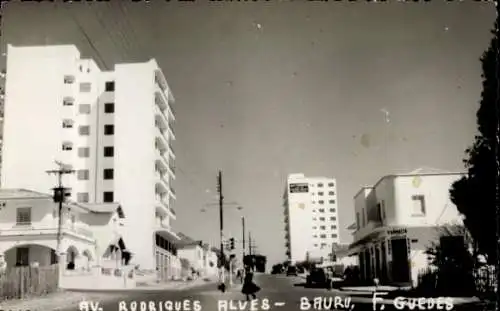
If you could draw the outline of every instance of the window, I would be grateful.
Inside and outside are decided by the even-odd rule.
[[[79,126],[79,135],[83,136],[87,136],[90,135],[90,126],[86,125],[81,125],[83,126]]]
[[[65,76],[64,77],[64,84],[73,84],[75,82],[75,78],[73,76],[67,75]]]
[[[318,182],[317,187],[323,187],[323,183],[319,183]]]
[[[329,191],[329,195],[331,196],[335,195],[335,192],[333,191]]]
[[[334,200],[329,200],[329,204],[334,204],[337,202]]]
[[[425,215],[426,210],[425,209],[425,199],[424,195],[413,195],[412,198],[413,204],[412,211],[412,215],[415,216],[420,216]]]
[[[358,230],[359,230],[361,226],[360,225],[359,212],[357,212],[356,215],[356,226]]]
[[[104,135],[113,135],[114,133],[114,125],[111,125],[107,124],[109,125],[104,125]]]
[[[74,148],[71,147],[73,147],[71,142],[63,142],[62,146],[62,150],[65,151],[70,151]]]
[[[330,182],[332,183],[328,183],[328,187],[334,187],[334,183]]]
[[[317,227],[315,226],[313,226],[312,229],[317,229]]]
[[[339,236],[336,234],[332,234],[331,236],[332,238],[336,238]]]
[[[89,104],[80,104],[79,107],[79,113],[82,114],[90,114],[91,110],[91,105]]]
[[[324,192],[318,192],[319,197],[320,196],[323,196],[324,194]]]
[[[325,221],[325,217],[320,217],[319,220],[321,221]]]
[[[316,204],[316,201],[312,201],[312,204]]]
[[[365,210],[363,207],[362,212],[362,225],[364,228],[365,224]]]
[[[322,230],[326,230],[326,226],[320,226],[321,231]]]
[[[112,192],[104,192],[103,195],[103,201],[106,203],[113,203],[114,201],[114,193]]]
[[[78,148],[78,157],[83,158],[88,158],[90,155],[90,148],[88,147],[82,147]]]
[[[333,216],[331,217],[330,218],[331,221],[336,221],[336,217]]]
[[[114,113],[114,103],[105,103],[104,106],[104,112],[107,113]]]
[[[103,172],[103,178],[106,180],[110,180],[114,179],[114,170],[112,169],[104,169]]]
[[[114,155],[114,147],[110,146],[106,146],[105,148],[104,146],[104,157],[113,157]]]
[[[29,248],[27,247],[20,247],[16,249],[16,264],[18,264],[20,266],[28,266],[29,264]]]
[[[73,128],[73,121],[69,119],[65,119],[67,120],[63,120],[62,125],[63,128]]]
[[[77,173],[77,179],[80,180],[89,180],[89,170],[78,170]]]
[[[105,91],[108,92],[113,92],[115,89],[115,82],[113,81],[109,81],[105,83]]]
[[[24,207],[22,208],[17,208],[16,213],[16,224],[19,225],[30,225],[31,223],[31,208],[29,207]]]
[[[333,230],[337,229],[337,226],[336,225],[332,225],[331,228],[331,229],[335,229]]]
[[[80,82],[79,88],[80,92],[90,92],[91,90],[91,83],[87,82],[82,82],[81,84]]]
[[[90,202],[89,201],[89,193],[77,193],[77,202],[84,203]]]
[[[320,237],[322,239],[326,239],[326,234],[321,234]]]
[[[71,98],[64,98],[63,101],[63,106],[73,106],[74,102],[75,101]]]
[[[325,209],[319,209],[319,212],[324,213],[325,211]]]
[[[330,208],[329,211],[333,213],[337,211],[336,210],[335,208]]]
[[[319,200],[318,203],[320,204],[324,204],[324,200]]]
[[[76,222],[76,215],[72,214],[70,218],[71,218],[71,223],[74,225]]]

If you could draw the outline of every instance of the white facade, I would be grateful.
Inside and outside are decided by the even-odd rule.
[[[442,172],[426,169],[420,169],[407,174],[384,176],[372,187],[363,187],[354,197],[356,221],[353,234],[354,240],[351,246],[351,254],[358,254],[361,272],[368,280],[374,277],[393,283],[412,283],[416,285],[419,271],[429,266],[428,257],[425,252],[434,243],[439,242],[439,237],[445,233],[443,227],[459,227],[463,224],[462,217],[449,198],[449,189],[453,183],[465,174]],[[395,245],[400,249],[406,249],[402,254],[396,252]]]
[[[23,189],[0,189],[0,257],[4,258],[8,268],[17,265],[31,265],[36,262],[39,266],[45,266],[57,263],[57,238],[59,222],[58,204],[54,203],[52,196]],[[65,264],[71,261],[75,263],[75,269],[82,269],[87,270],[96,265],[100,264],[105,251],[118,233],[120,220],[119,211],[119,206],[113,204],[102,206],[101,210],[73,204],[64,204],[61,223],[61,238],[60,253],[66,256]]]
[[[340,242],[339,229],[337,191],[337,184],[335,179],[323,177],[307,177],[302,174],[292,174],[288,176],[284,197],[285,219],[285,236],[288,258],[293,263],[310,259],[327,259],[332,252],[333,245]]]
[[[204,251],[201,243],[191,243],[190,245],[186,245],[179,247],[178,252],[178,257],[188,260],[194,270],[203,274],[205,268]]]
[[[159,266],[155,258],[164,260],[174,252],[173,242],[178,238],[171,230],[171,222],[176,218],[173,208],[175,196],[172,186],[175,178],[174,167],[175,156],[171,144],[175,137],[171,126],[175,119],[172,109],[173,97],[161,70],[155,60],[142,63],[115,65],[114,71],[102,72],[92,59],[81,59],[76,46],[9,47],[7,51],[7,71],[5,95],[5,116],[2,155],[1,185],[6,188],[24,188],[48,194],[56,182],[55,178],[46,174],[46,170],[53,169],[55,159],[71,166],[78,172],[62,180],[65,186],[73,188],[70,200],[83,203],[98,203],[119,202],[127,216],[122,232],[127,247],[133,254],[133,262],[143,269],[152,270]]]

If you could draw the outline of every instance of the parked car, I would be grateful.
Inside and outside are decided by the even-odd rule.
[[[327,288],[330,288],[332,284],[332,281],[330,273],[323,268],[313,268],[307,276],[306,279],[306,286],[319,286]]]
[[[287,269],[286,275],[289,276],[298,276],[298,272],[296,267],[294,266],[289,266]]]

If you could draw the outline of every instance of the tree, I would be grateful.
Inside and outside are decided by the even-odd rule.
[[[499,74],[497,54],[498,46],[498,39],[496,34],[491,41],[489,48],[484,52],[481,58],[482,67],[483,89],[479,108],[477,112],[477,125],[479,134],[475,136],[474,144],[465,151],[466,157],[463,161],[467,172],[466,176],[455,182],[450,189],[450,199],[456,205],[459,212],[465,216],[464,223],[474,239],[478,253],[487,255],[488,262],[492,264],[497,262],[497,235],[496,230],[499,218],[496,214],[496,185],[498,181],[497,172],[498,149],[497,137],[499,117],[498,106],[498,84],[497,80]],[[497,33],[499,24],[495,23],[493,34]]]

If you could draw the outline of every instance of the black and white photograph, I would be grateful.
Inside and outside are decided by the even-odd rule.
[[[496,1],[325,1],[279,0],[246,1],[214,0],[103,1],[10,1],[1,3],[0,46],[0,310],[121,311],[464,310],[497,310],[500,224],[498,207],[500,114],[499,105],[499,55]]]

